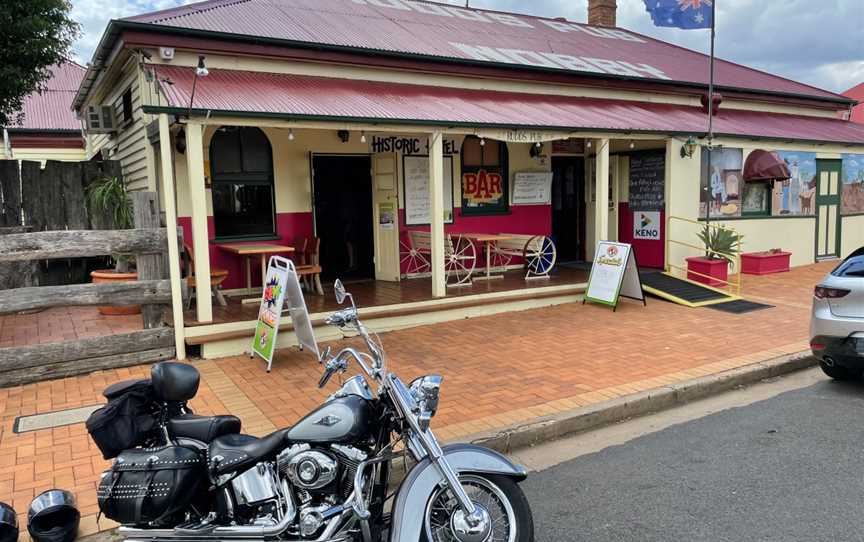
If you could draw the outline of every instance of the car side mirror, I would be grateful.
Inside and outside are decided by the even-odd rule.
[[[337,279],[334,284],[335,296],[338,304],[343,304],[347,296],[347,293],[343,284],[340,279]]]

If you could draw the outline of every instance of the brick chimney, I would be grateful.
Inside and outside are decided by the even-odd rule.
[[[616,27],[616,17],[617,7],[616,0],[588,0],[588,24],[596,26]]]

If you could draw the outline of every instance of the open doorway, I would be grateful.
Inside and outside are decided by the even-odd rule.
[[[581,261],[585,261],[585,222],[584,179],[584,158],[569,156],[565,157],[552,157],[553,180],[552,185],[552,236],[557,248],[559,262],[563,263]]]
[[[369,155],[312,155],[316,235],[321,239],[320,260],[324,279],[361,280],[374,279],[374,253],[372,199],[371,161]]]

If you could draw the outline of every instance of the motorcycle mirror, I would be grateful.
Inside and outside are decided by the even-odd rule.
[[[343,304],[346,298],[347,293],[343,284],[340,279],[337,279],[334,284],[335,296],[338,304]]]

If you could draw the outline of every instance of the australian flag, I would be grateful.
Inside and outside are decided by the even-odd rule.
[[[714,8],[714,0],[644,0],[647,11],[651,14],[654,25],[662,27],[674,27],[684,29],[700,29],[711,28],[713,24]]]

